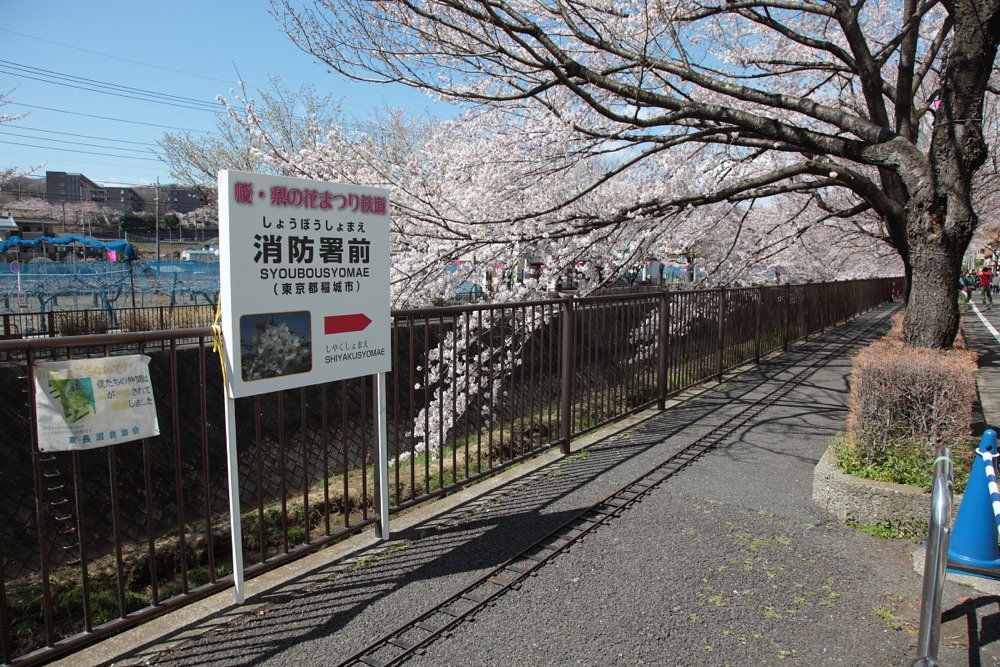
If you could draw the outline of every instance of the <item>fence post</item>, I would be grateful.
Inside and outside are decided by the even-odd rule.
[[[657,373],[658,395],[658,409],[664,410],[667,391],[669,323],[670,301],[670,291],[661,291],[659,310],[658,355],[658,369]]]
[[[716,377],[718,382],[722,383],[724,366],[726,318],[726,291],[723,287],[719,292],[718,331],[717,370]]]
[[[790,333],[791,303],[791,286],[786,284],[783,287],[784,296],[783,301],[783,316],[784,322],[783,345],[783,351],[788,352]]]
[[[757,288],[756,293],[755,331],[754,334],[755,343],[754,354],[754,362],[756,366],[760,364],[761,349],[762,347],[761,334],[762,315],[763,307],[763,301],[765,293],[763,286]]]
[[[573,419],[573,394],[575,350],[575,318],[574,299],[571,294],[562,301],[563,317],[561,349],[561,448],[564,455],[571,454],[571,439]]]
[[[805,342],[809,342],[809,337],[812,330],[813,323],[812,308],[812,296],[809,283],[802,287],[802,318],[804,321],[804,338]]]
[[[49,337],[55,337],[59,334],[56,329],[55,316],[55,310],[51,311],[48,311],[46,319],[47,323],[48,333]]]
[[[50,577],[48,524],[44,491],[45,487],[37,433],[35,429],[31,429],[32,464],[34,477],[35,509],[38,532],[39,561],[40,568],[39,572],[42,591],[43,607],[42,614],[44,623],[46,642],[51,647],[55,641],[51,581]],[[35,355],[29,347],[27,351],[27,378],[34,378]],[[32,385],[28,388],[28,404],[29,414],[36,414],[36,400]],[[5,626],[1,631],[6,641],[8,630]]]

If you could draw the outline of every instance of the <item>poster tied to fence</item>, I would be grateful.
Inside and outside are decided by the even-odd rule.
[[[37,435],[39,451],[47,452],[91,449],[159,435],[155,404],[149,372],[149,357],[144,355],[35,363],[35,386]]]

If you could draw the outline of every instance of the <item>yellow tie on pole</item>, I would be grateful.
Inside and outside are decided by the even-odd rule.
[[[219,356],[223,383],[227,396],[232,399],[232,395],[229,386],[222,335],[222,329],[219,323],[221,319],[221,295],[219,295],[212,328],[213,332],[213,353],[217,352]]]

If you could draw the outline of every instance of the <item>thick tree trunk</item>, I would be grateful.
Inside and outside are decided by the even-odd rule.
[[[911,286],[903,331],[904,342],[906,346],[945,349],[952,347],[959,328],[960,316],[958,305],[959,280],[963,257],[978,223],[978,219],[971,201],[968,176],[959,170],[943,168],[937,171],[936,188],[925,187],[912,198],[907,209],[907,233],[909,249]]]
[[[923,239],[919,246],[911,246],[911,265],[912,275],[904,329],[904,342],[908,346],[944,349],[952,346],[959,328],[958,283],[964,247],[960,250],[947,243],[942,243],[940,237]]]
[[[902,289],[903,304],[908,304],[910,300],[910,295],[913,282],[913,273],[912,268],[908,260],[904,260],[904,283]]]
[[[972,204],[971,178],[985,160],[988,151],[982,128],[984,95],[996,56],[1000,23],[1000,0],[950,0],[944,4],[954,25],[953,46],[944,63],[939,106],[936,111],[926,169],[912,161],[904,169],[909,195],[906,205],[906,234],[912,272],[912,282],[903,334],[907,346],[944,349],[952,345],[959,328],[958,283],[962,257],[979,222]]]

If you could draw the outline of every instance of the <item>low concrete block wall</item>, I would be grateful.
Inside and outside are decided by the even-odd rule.
[[[843,521],[869,525],[887,525],[904,527],[924,534],[929,520],[931,507],[931,492],[908,486],[862,479],[844,473],[839,470],[831,448],[828,448],[814,469],[812,500],[819,506]],[[961,495],[955,495],[953,506],[956,512],[961,502]]]

